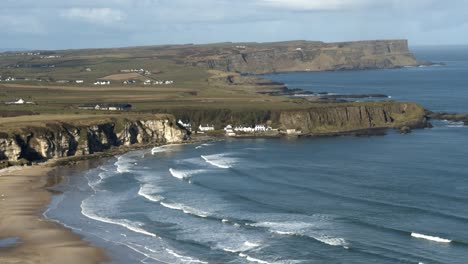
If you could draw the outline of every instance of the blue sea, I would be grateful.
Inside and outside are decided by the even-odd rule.
[[[404,136],[390,130],[387,136],[296,139],[256,139],[228,140],[206,143],[166,146],[132,152],[104,161],[95,168],[71,176],[58,187],[63,193],[55,196],[44,215],[69,227],[92,243],[105,248],[112,258],[112,263],[398,263],[468,263],[468,128],[460,123],[434,120],[434,128],[417,130]],[[417,58],[445,63],[441,66],[405,68],[392,70],[280,74],[266,77],[287,83],[291,87],[313,91],[345,94],[362,93],[384,93],[397,100],[418,102],[430,110],[468,113],[468,47],[427,47],[414,49]]]

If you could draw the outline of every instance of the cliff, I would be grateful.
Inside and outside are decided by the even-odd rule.
[[[279,117],[279,123],[282,128],[286,129],[290,128],[299,130],[307,134],[317,134],[335,132],[344,132],[348,131],[381,128],[394,128],[409,127],[416,128],[426,126],[426,121],[424,108],[414,103],[400,103],[386,102],[384,103],[376,103],[348,105],[330,107],[314,108],[301,111],[283,111]]]
[[[330,103],[312,104],[306,107],[294,109],[262,110],[246,109],[233,110],[229,109],[217,109],[216,111],[208,109],[193,109],[159,110],[162,112],[168,112],[180,118],[191,121],[193,127],[200,125],[212,124],[217,129],[221,129],[228,124],[245,126],[259,124],[266,124],[282,130],[291,129],[296,129],[301,131],[306,134],[338,133],[359,130],[378,128],[400,128],[405,126],[413,128],[424,127],[426,123],[425,111],[424,108],[414,103],[386,102],[365,102],[361,103]]]
[[[416,60],[410,51],[406,40],[378,40],[376,41],[367,41],[332,43],[301,41],[296,41],[276,43],[248,43],[242,46],[234,46],[242,48],[225,49],[220,53],[210,53],[209,49],[196,55],[191,56],[189,61],[198,66],[204,66],[210,69],[249,74],[259,74],[279,72],[306,71],[352,70],[394,68],[419,65],[423,63]]]
[[[26,127],[0,135],[0,160],[5,165],[10,165],[20,163],[39,161],[44,161],[49,159],[69,157],[89,155],[105,151],[114,147],[125,146],[131,146],[137,144],[148,145],[152,144],[171,143],[181,142],[184,138],[186,132],[177,128],[173,118],[165,119],[153,119],[131,120],[121,119],[105,122],[99,122],[84,126],[58,122],[51,123],[36,127]]]

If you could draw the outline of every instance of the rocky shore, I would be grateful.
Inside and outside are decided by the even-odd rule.
[[[431,119],[444,120],[455,122],[463,122],[465,126],[468,126],[468,114],[454,113],[441,113],[429,111],[426,111],[426,113],[427,117]]]

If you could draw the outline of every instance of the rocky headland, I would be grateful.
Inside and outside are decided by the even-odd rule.
[[[376,40],[374,41],[365,41],[330,43],[306,41],[295,41],[271,43],[237,43],[230,48],[222,46],[216,48],[208,47],[198,47],[197,52],[186,58],[186,62],[194,65],[207,67],[211,69],[246,74],[260,74],[281,72],[355,70],[396,68],[408,66],[429,65],[429,62],[418,61],[409,50],[407,40]]]

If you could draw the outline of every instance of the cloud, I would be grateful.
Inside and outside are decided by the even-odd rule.
[[[12,34],[26,34],[37,35],[44,34],[46,30],[43,24],[38,20],[34,17],[29,16],[11,15],[0,15],[0,23],[2,26],[4,32]]]
[[[83,21],[94,24],[109,25],[114,24],[120,22],[124,20],[126,16],[124,13],[119,10],[108,8],[72,8],[61,11],[61,16],[73,20],[78,20]]]
[[[359,8],[380,5],[381,2],[377,1],[363,0],[257,0],[261,5],[273,7],[278,8],[289,9],[299,11],[327,11],[342,10]],[[389,2],[387,1],[381,1],[384,2]]]

